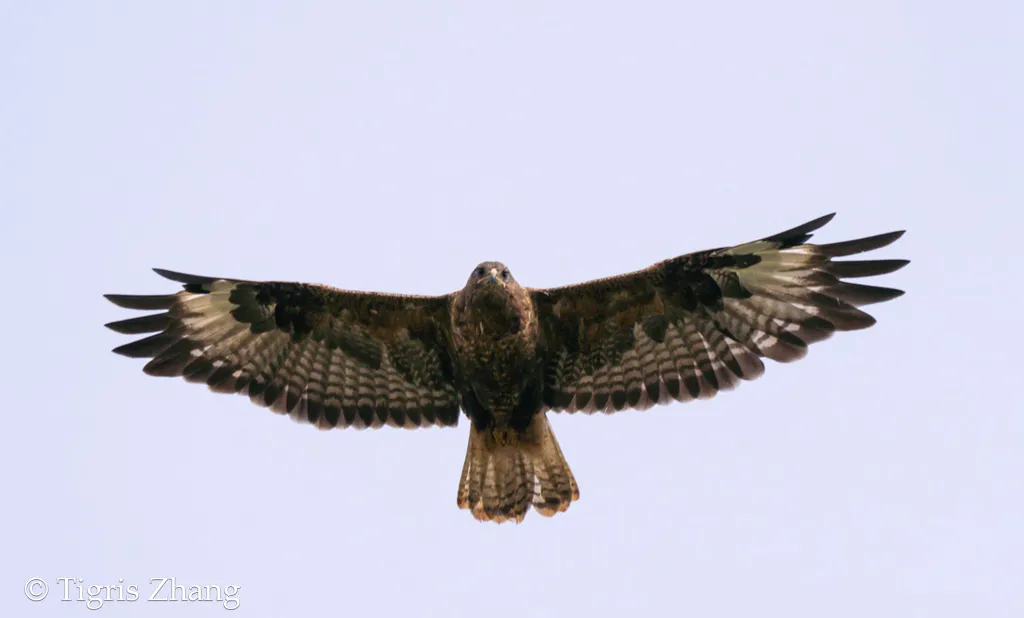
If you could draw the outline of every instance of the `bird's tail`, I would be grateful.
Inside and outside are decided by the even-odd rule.
[[[458,508],[470,509],[474,517],[481,521],[494,521],[499,523],[510,520],[521,522],[532,505],[542,515],[549,517],[568,508],[571,502],[579,498],[578,486],[558,444],[545,414],[536,415],[526,431],[490,429],[480,430],[471,425],[469,443],[458,494]]]

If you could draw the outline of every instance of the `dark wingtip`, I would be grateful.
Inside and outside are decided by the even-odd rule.
[[[837,212],[833,212],[822,216],[806,224],[815,226],[810,229],[817,229],[825,225],[831,221],[837,214]]]
[[[890,240],[885,244],[890,244],[901,238],[906,234],[906,230],[898,230],[886,234],[878,235],[881,237],[887,238]]]
[[[885,259],[883,260],[851,261],[830,261],[823,269],[829,273],[839,278],[848,278],[867,277],[888,274],[899,270],[906,266],[911,261],[904,259]]]
[[[161,331],[168,327],[171,323],[171,318],[167,312],[158,314],[148,315],[129,319],[110,322],[103,326],[121,334],[141,334]]]
[[[851,323],[843,330],[851,331],[867,329],[877,324],[877,319],[869,314],[863,312],[864,319],[857,323]]]
[[[112,349],[111,351],[116,354],[130,358],[136,358],[140,357],[140,354],[136,353],[133,347],[135,342],[131,342],[117,347]]]
[[[104,294],[103,296],[109,301],[121,308],[144,310],[161,310],[170,308],[173,304],[175,300],[175,295],[134,295],[112,294]]]
[[[188,274],[160,268],[153,268],[154,272],[163,277],[170,280],[186,284],[201,284],[210,282],[216,280],[215,278]]]
[[[173,344],[183,341],[182,337],[183,329],[172,327],[160,333],[154,334],[138,340],[130,342],[113,349],[114,353],[133,358],[153,358]]]
[[[812,236],[812,232],[819,229],[828,223],[838,214],[834,212],[822,216],[795,227],[762,239],[766,241],[783,243],[784,246],[793,246],[804,243]]]
[[[891,300],[904,295],[905,291],[899,289],[843,282],[829,289],[828,294],[839,300],[857,307]]]
[[[887,246],[893,243],[905,234],[905,229],[858,239],[821,245],[818,247],[821,252],[830,257],[843,257],[882,248]]]
[[[188,285],[199,286],[203,286],[211,284],[216,281],[222,280],[231,281],[235,283],[255,283],[249,280],[221,277],[217,277],[205,276],[183,273],[160,268],[153,268],[154,272],[167,279]]]

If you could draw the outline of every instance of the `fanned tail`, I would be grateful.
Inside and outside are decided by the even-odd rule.
[[[572,502],[579,498],[578,486],[563,455],[545,414],[537,415],[525,431],[505,430],[480,430],[471,425],[468,448],[458,493],[458,508],[469,509],[476,519],[500,523],[511,520],[521,522],[532,505],[541,515],[549,517],[566,510]]]

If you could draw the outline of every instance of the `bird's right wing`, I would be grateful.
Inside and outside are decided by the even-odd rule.
[[[807,244],[812,232],[829,222],[832,214],[781,233],[741,245],[682,255],[633,273],[560,288],[533,290],[548,360],[545,374],[544,403],[555,411],[613,412],[629,408],[645,408],[652,404],[711,397],[743,380],[752,380],[763,374],[762,356],[784,363],[804,357],[808,344],[828,338],[835,332],[862,329],[874,324],[874,319],[857,307],[898,297],[903,291],[847,282],[842,279],[887,274],[907,265],[907,260],[833,261],[838,258],[888,246],[902,235],[902,231],[832,244]]]
[[[151,296],[105,295],[112,303],[125,308],[163,312],[106,324],[110,329],[123,334],[157,333],[114,349],[121,355],[151,359],[143,368],[148,375],[184,377],[186,381],[206,383],[214,392],[247,394],[253,402],[320,428],[396,426],[410,428],[434,425],[453,426],[458,422],[459,403],[452,379],[446,336],[449,297],[402,296],[340,290],[320,285],[278,282],[256,282],[206,277],[156,270],[162,276],[184,284],[184,290],[175,294]]]

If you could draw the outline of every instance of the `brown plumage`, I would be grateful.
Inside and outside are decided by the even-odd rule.
[[[456,426],[460,408],[473,423],[456,502],[480,520],[521,521],[531,507],[547,517],[567,509],[580,492],[546,417],[546,411],[610,412],[711,396],[764,373],[763,357],[786,363],[805,356],[808,345],[842,331],[866,328],[875,320],[857,307],[896,298],[902,291],[848,282],[843,279],[889,274],[909,263],[905,260],[833,261],[838,258],[884,247],[901,237],[902,231],[827,245],[806,244],[812,232],[832,220],[832,214],[752,243],[683,255],[633,273],[560,288],[533,289],[520,286],[502,263],[488,261],[475,268],[463,290],[443,296],[404,296],[342,290],[320,285],[235,280],[156,271],[185,286],[178,294],[151,296],[106,295],[117,306],[162,312],[106,325],[121,334],[153,334],[114,349],[119,354],[150,359],[143,371],[155,376],[180,376],[218,392],[247,394],[253,402],[319,428]]]

